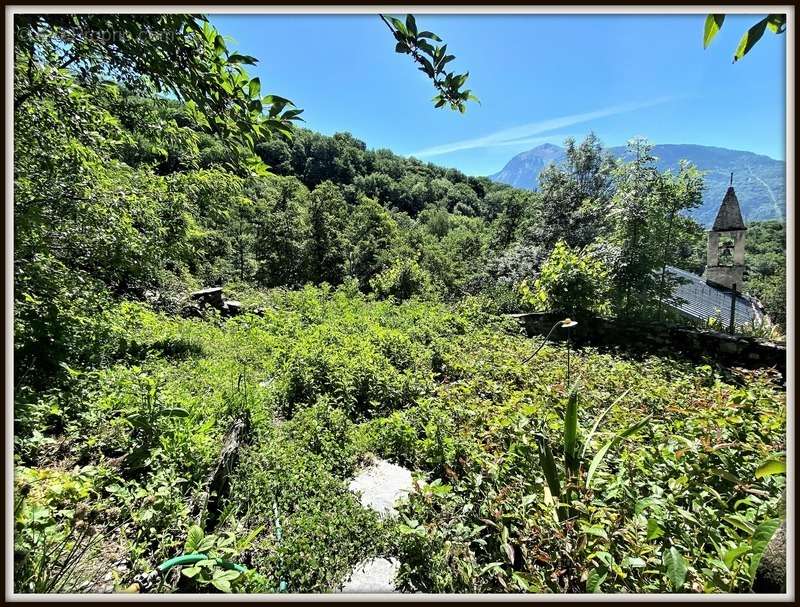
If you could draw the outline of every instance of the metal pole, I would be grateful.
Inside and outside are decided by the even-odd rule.
[[[735,328],[734,319],[735,321],[735,307],[737,295],[737,286],[735,282],[732,286],[731,297],[730,319],[729,332],[733,335]]]
[[[567,340],[568,344],[567,361],[567,390],[569,391],[571,387],[570,376],[570,363],[571,341],[571,328],[567,328]]]

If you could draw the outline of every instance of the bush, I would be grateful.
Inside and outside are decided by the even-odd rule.
[[[420,267],[416,261],[411,259],[397,259],[386,269],[371,280],[370,284],[377,297],[381,299],[393,298],[402,302],[415,296],[421,296],[432,293],[432,285],[430,275]]]
[[[353,424],[342,409],[334,406],[329,397],[323,397],[313,406],[299,412],[286,425],[286,430],[291,440],[308,452],[319,456],[328,470],[337,477],[349,477],[355,470],[355,454],[349,437]]]
[[[533,305],[537,305],[547,311],[561,312],[577,317],[583,314],[603,314],[609,311],[608,291],[610,287],[608,271],[604,264],[590,249],[574,250],[560,240],[542,266],[531,290],[526,280],[521,283],[520,291],[524,299]]]
[[[363,509],[357,498],[342,481],[331,475],[324,460],[276,434],[268,441],[246,454],[235,478],[230,501],[241,524],[252,529],[261,528],[252,553],[251,564],[277,588],[279,581],[287,581],[289,592],[327,592],[332,590],[359,560],[380,550],[383,539],[376,513]],[[259,591],[272,591],[266,588]]]

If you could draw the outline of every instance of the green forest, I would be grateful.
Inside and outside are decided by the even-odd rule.
[[[302,111],[287,99],[267,92],[245,69],[258,60],[230,51],[220,33],[201,16],[16,15],[14,26],[14,580],[16,592],[294,592],[334,592],[364,557],[385,556],[399,560],[398,589],[413,592],[748,592],[768,541],[785,515],[786,394],[780,379],[770,370],[746,370],[663,355],[638,356],[553,342],[530,339],[508,313],[542,310],[590,324],[595,317],[683,323],[664,308],[676,285],[662,271],[667,264],[702,274],[707,234],[685,212],[700,204],[703,174],[686,162],[677,173],[659,173],[648,141],[630,140],[631,162],[615,161],[596,136],[566,141],[567,161],[544,169],[537,192],[521,190],[369,146],[346,132],[326,136],[301,127]],[[786,320],[785,227],[777,221],[748,225],[746,290],[762,301],[772,322],[743,328],[745,335],[781,340]],[[438,111],[466,110],[465,75],[444,72],[449,55],[412,18],[388,21],[387,47],[430,69]],[[413,470],[415,489],[389,519],[363,507],[347,482],[377,456]],[[242,307],[236,316],[191,304],[191,292],[218,286]],[[181,554],[203,554],[203,559],[153,577],[158,565]],[[234,463],[218,473],[232,434],[240,438]],[[113,46],[91,33],[118,32]]]

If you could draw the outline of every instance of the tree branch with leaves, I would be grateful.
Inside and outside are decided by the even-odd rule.
[[[781,34],[785,32],[786,28],[786,15],[780,14],[770,14],[758,22],[747,30],[740,40],[733,58],[734,63],[742,59],[753,47],[761,38],[766,30],[768,29],[775,34]],[[703,40],[705,49],[709,46],[723,25],[726,16],[722,14],[709,14],[706,19],[705,23]]]
[[[381,14],[380,17],[390,30],[397,41],[395,49],[397,53],[410,55],[419,66],[419,70],[425,73],[432,81],[438,93],[433,99],[436,109],[448,104],[451,109],[464,113],[466,109],[466,102],[471,100],[480,103],[477,97],[468,89],[461,90],[469,76],[469,72],[461,74],[446,71],[445,66],[456,57],[447,53],[447,45],[435,45],[428,41],[442,42],[441,38],[432,32],[428,31],[419,32],[413,15],[407,15],[405,22],[397,18],[389,16],[388,18]]]

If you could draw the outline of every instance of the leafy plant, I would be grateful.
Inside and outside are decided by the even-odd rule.
[[[246,550],[261,530],[257,529],[239,541],[232,532],[227,532],[222,535],[206,534],[198,525],[194,525],[188,529],[184,552],[190,555],[199,554],[205,557],[188,567],[184,567],[180,570],[182,575],[192,580],[201,587],[209,585],[224,593],[236,592],[244,586],[247,580],[248,576],[252,576],[252,572],[234,562],[238,558],[242,551]]]
[[[575,251],[567,246],[563,241],[559,241],[543,265],[531,288],[526,280],[519,285],[520,294],[531,304],[545,310],[564,312],[577,317],[587,314],[602,314],[609,311],[608,293],[609,285],[608,272],[603,262],[590,250]]]
[[[785,32],[786,28],[786,15],[782,14],[770,14],[759,21],[748,29],[740,40],[735,52],[733,60],[734,63],[738,61],[744,57],[762,37],[764,32],[768,29],[775,34],[780,34]],[[703,42],[704,48],[707,48],[723,26],[725,18],[725,14],[709,14],[706,18],[703,37]]]
[[[397,40],[396,53],[409,54],[415,62],[419,64],[419,70],[424,72],[432,81],[438,93],[433,99],[437,108],[448,104],[454,110],[465,113],[467,101],[479,101],[470,90],[461,90],[470,73],[458,74],[446,71],[445,65],[455,59],[455,55],[447,55],[447,44],[439,46],[428,41],[441,42],[441,38],[429,31],[418,32],[415,17],[409,14],[404,21],[397,18],[380,16]]]

